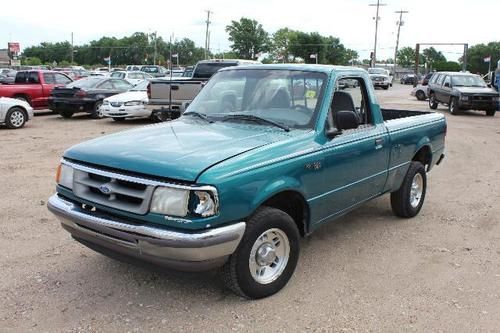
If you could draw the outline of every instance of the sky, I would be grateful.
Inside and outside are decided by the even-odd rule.
[[[230,46],[225,28],[231,21],[246,17],[257,20],[270,34],[283,27],[338,37],[345,46],[358,51],[361,59],[367,59],[374,45],[376,7],[368,5],[378,0],[319,0],[315,1],[295,0],[210,0],[156,1],[144,0],[137,2],[90,0],[78,3],[56,0],[23,0],[23,9],[19,10],[14,6],[10,9],[0,11],[0,48],[6,48],[8,41],[20,42],[22,48],[45,42],[70,41],[72,31],[76,46],[104,36],[114,36],[118,38],[130,35],[136,31],[149,32],[155,31],[167,41],[172,34],[177,39],[190,38],[199,46],[204,47],[206,10],[212,11],[210,30],[212,52],[228,51]],[[377,59],[393,58],[397,32],[398,10],[409,11],[403,17],[404,24],[401,28],[399,47],[413,46],[417,43],[467,43],[471,45],[500,40],[499,22],[500,18],[500,0],[380,0],[386,6],[380,6],[377,51]],[[448,60],[457,60],[463,53],[463,46],[438,46]]]

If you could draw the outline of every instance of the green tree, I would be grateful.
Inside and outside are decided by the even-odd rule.
[[[475,73],[478,72],[483,73],[487,73],[489,65],[487,62],[484,62],[484,58],[491,56],[491,70],[495,70],[497,63],[500,59],[500,41],[496,41],[494,42],[490,42],[487,44],[477,44],[469,48],[468,53],[468,64],[467,69],[471,72]]]
[[[459,71],[461,70],[461,66],[458,62],[450,61],[438,61],[433,64],[433,69],[437,71]]]
[[[441,63],[446,63],[447,60],[441,52],[436,50],[434,47],[430,47],[423,50],[423,55],[428,65],[431,69],[436,69],[433,65],[437,62]]]
[[[399,50],[397,54],[397,62],[398,66],[404,67],[407,68],[413,67],[415,64],[415,49],[411,47],[404,47]],[[425,64],[425,59],[424,57],[421,53],[419,56],[419,64]]]
[[[272,47],[271,58],[277,61],[291,62],[291,52],[290,48],[292,43],[296,37],[297,32],[288,28],[281,28],[274,33],[272,37],[272,44],[271,42]]]
[[[245,59],[255,59],[259,53],[268,51],[270,42],[268,33],[263,28],[256,20],[242,17],[239,21],[232,21],[230,25],[226,26],[226,31],[229,35],[229,41],[232,42],[231,47],[233,51],[237,52],[240,58]]]

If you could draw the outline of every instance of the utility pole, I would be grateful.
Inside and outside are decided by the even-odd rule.
[[[394,61],[394,74],[395,74],[397,63],[397,54],[398,50],[400,33],[400,29],[401,27],[404,23],[402,20],[402,15],[406,13],[408,13],[408,11],[401,10],[399,11],[394,12],[400,14],[399,21],[397,22],[398,28],[396,44],[395,48]]]
[[[71,32],[71,53],[70,60],[71,58],[71,63],[73,66],[74,58],[74,53],[73,38],[73,32]]]
[[[207,57],[209,49],[209,41],[210,37],[209,32],[209,26],[211,22],[210,19],[210,14],[213,14],[213,12],[209,10],[206,10],[207,14],[206,27],[206,31],[205,50],[205,54],[204,56],[206,60],[207,58]]]
[[[374,19],[375,19],[375,33],[374,46],[372,63],[372,67],[375,67],[376,61],[377,40],[378,29],[379,13],[379,7],[382,6],[386,6],[386,4],[382,4],[381,5],[380,0],[377,0],[377,3],[375,4],[369,4],[369,6],[376,6],[376,15]]]
[[[157,51],[157,31],[155,31],[154,34],[154,58],[153,65],[156,65]]]

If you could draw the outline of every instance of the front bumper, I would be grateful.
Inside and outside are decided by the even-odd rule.
[[[175,231],[125,221],[112,217],[85,210],[55,194],[49,200],[47,205],[49,210],[58,217],[62,225],[76,240],[93,249],[111,256],[116,255],[130,257],[158,265],[184,271],[204,271],[222,266],[230,255],[235,251],[243,236],[246,226],[245,222],[238,222],[231,225],[210,229],[194,233]]]
[[[103,115],[107,117],[147,117],[151,116],[152,111],[147,109],[145,105],[133,106],[128,106],[114,107],[110,105],[103,105],[101,108]]]
[[[484,111],[491,110],[496,110],[497,108],[497,101],[494,100],[492,101],[468,100],[460,100],[458,104],[460,109],[475,110],[480,110]]]

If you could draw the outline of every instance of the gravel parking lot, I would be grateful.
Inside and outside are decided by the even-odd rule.
[[[448,121],[447,152],[445,161],[430,173],[427,197],[422,212],[415,218],[406,220],[393,217],[387,196],[371,202],[334,223],[329,224],[302,242],[302,252],[295,275],[281,292],[269,298],[257,301],[243,300],[224,289],[215,272],[197,275],[159,271],[118,262],[89,250],[72,240],[46,208],[46,200],[54,191],[54,171],[64,150],[81,141],[133,127],[147,125],[148,121],[136,120],[119,123],[107,119],[93,120],[83,115],[68,119],[49,114],[37,116],[22,130],[0,129],[0,220],[1,224],[0,267],[0,331],[9,332],[131,332],[154,331],[177,332],[205,331],[292,332],[298,331],[325,332],[373,331],[390,332],[412,331],[427,332],[455,332],[498,331],[500,326],[500,116],[487,117],[482,113],[467,112],[459,116],[451,116],[441,105],[438,110],[446,115]],[[420,102],[408,95],[412,87],[397,85],[387,91],[377,90],[382,106],[428,111],[427,102]]]

